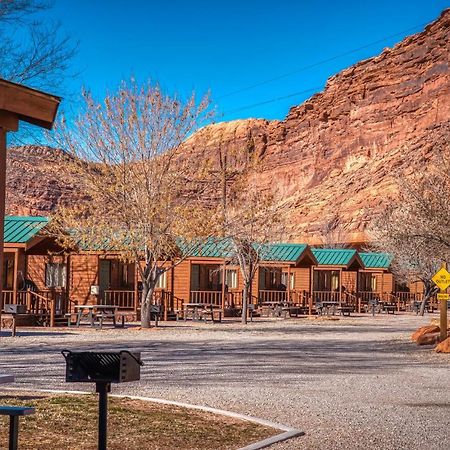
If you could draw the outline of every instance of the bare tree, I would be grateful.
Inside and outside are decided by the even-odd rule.
[[[201,192],[203,175],[198,159],[195,165],[181,149],[181,144],[207,117],[208,97],[197,100],[194,94],[185,100],[163,93],[158,85],[146,84],[141,85],[133,81],[123,83],[117,93],[108,95],[101,104],[84,92],[85,107],[73,124],[60,123],[56,130],[57,143],[67,151],[69,157],[61,169],[68,176],[76,177],[77,182],[85,193],[85,201],[73,207],[61,207],[53,218],[52,229],[63,246],[96,249],[108,248],[119,254],[122,258],[136,263],[143,288],[141,305],[142,327],[149,327],[154,290],[162,274],[176,266],[199,245],[201,238],[210,235],[208,224],[216,222],[211,211],[206,212],[197,200]]]
[[[442,260],[436,255],[430,242],[426,238],[416,235],[408,229],[408,209],[403,209],[400,204],[395,204],[390,207],[380,216],[376,220],[372,226],[370,233],[373,240],[373,249],[388,253],[393,256],[391,266],[391,270],[399,281],[410,282],[422,282],[424,289],[424,296],[420,308],[420,314],[423,315],[427,303],[437,290],[432,278],[438,269]]]
[[[393,272],[401,279],[410,280],[414,277],[422,282],[424,287],[424,297],[421,307],[421,314],[423,314],[426,302],[436,291],[436,285],[430,280],[443,261],[448,261],[450,257],[450,210],[447,199],[450,191],[450,161],[446,151],[448,151],[448,143],[444,142],[435,144],[434,153],[434,158],[428,162],[426,171],[413,173],[407,180],[399,175],[398,197],[392,203],[372,224],[370,231],[374,245],[379,250],[393,254]]]
[[[230,243],[228,264],[235,265],[239,267],[243,279],[242,318],[243,323],[247,323],[248,305],[251,301],[252,284],[261,262],[268,249],[269,244],[280,240],[283,232],[283,219],[282,208],[272,191],[261,192],[258,176],[262,166],[260,156],[254,150],[253,146],[242,149],[235,148],[232,143],[227,145],[221,143],[217,148],[218,168],[214,173],[218,174],[219,212],[217,216],[219,220],[218,229],[223,238]]]
[[[72,60],[78,46],[68,36],[62,35],[60,24],[42,20],[42,12],[48,10],[51,6],[51,2],[36,0],[0,0],[0,77],[20,83],[24,83],[33,87],[45,90],[60,90]]]

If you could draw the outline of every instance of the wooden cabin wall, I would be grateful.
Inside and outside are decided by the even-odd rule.
[[[342,273],[341,287],[345,287],[347,292],[351,293],[352,292],[356,292],[357,290],[357,282],[358,272],[356,271],[349,271],[344,270]]]
[[[174,296],[183,300],[186,302],[189,302],[190,290],[190,260],[185,260],[178,265],[174,270],[174,280],[173,284],[174,288]]]
[[[294,290],[299,292],[304,291],[310,292],[311,284],[311,272],[309,267],[296,267],[291,269],[291,271],[294,275]]]
[[[392,273],[389,273],[387,272],[383,274],[383,292],[389,293],[393,292],[395,287],[394,284],[394,278]]]
[[[409,292],[412,293],[423,293],[424,291],[424,287],[422,282],[414,280],[414,282],[409,282],[408,284]]]
[[[51,262],[56,263],[65,263],[65,257],[61,255],[26,255],[26,272],[25,278],[33,282],[36,286],[38,290],[44,290],[48,289],[45,284],[46,280],[46,264]]]
[[[97,297],[90,294],[90,289],[92,285],[98,285],[98,261],[99,259],[97,255],[83,254],[74,254],[70,256],[71,263],[69,281],[69,291],[70,299],[78,304],[97,304]]]

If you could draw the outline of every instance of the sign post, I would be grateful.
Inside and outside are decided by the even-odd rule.
[[[440,340],[441,342],[447,338],[447,302],[450,296],[445,292],[450,285],[450,274],[446,269],[447,264],[443,263],[441,269],[434,275],[432,279],[435,284],[440,288],[440,294],[438,294],[438,299],[440,302]]]

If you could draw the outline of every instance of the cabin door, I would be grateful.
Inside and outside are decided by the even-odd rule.
[[[111,260],[99,259],[99,291],[100,299],[104,301],[104,291],[109,289],[111,284]]]

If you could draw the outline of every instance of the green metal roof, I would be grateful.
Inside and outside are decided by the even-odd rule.
[[[26,243],[39,233],[48,223],[48,218],[44,217],[20,216],[6,216],[4,223],[4,243]]]
[[[290,262],[295,263],[307,248],[307,245],[303,244],[290,244],[278,243],[276,244],[269,244],[263,247],[261,251],[261,258],[263,261],[284,262]],[[220,258],[230,258],[233,254],[231,239],[211,238],[204,243],[200,243],[192,249],[183,249],[183,246],[180,246],[182,250],[187,251],[191,257]]]
[[[312,251],[313,254],[317,260],[319,265],[340,266],[347,266],[350,262],[357,252],[355,249],[333,249],[313,248]]]
[[[209,238],[204,242],[200,242],[197,244],[193,243],[187,244],[179,243],[180,250],[184,253],[192,257],[219,258],[225,258],[230,257],[232,253],[231,242],[229,239],[213,238]]]
[[[392,261],[392,256],[386,253],[364,252],[366,253],[359,253],[359,257],[360,256],[365,268],[377,268],[388,269]]]
[[[306,249],[308,245],[302,244],[289,244],[280,243],[276,244],[272,244],[263,249],[261,253],[261,259],[264,261],[277,261],[290,262],[295,263],[300,257]]]

